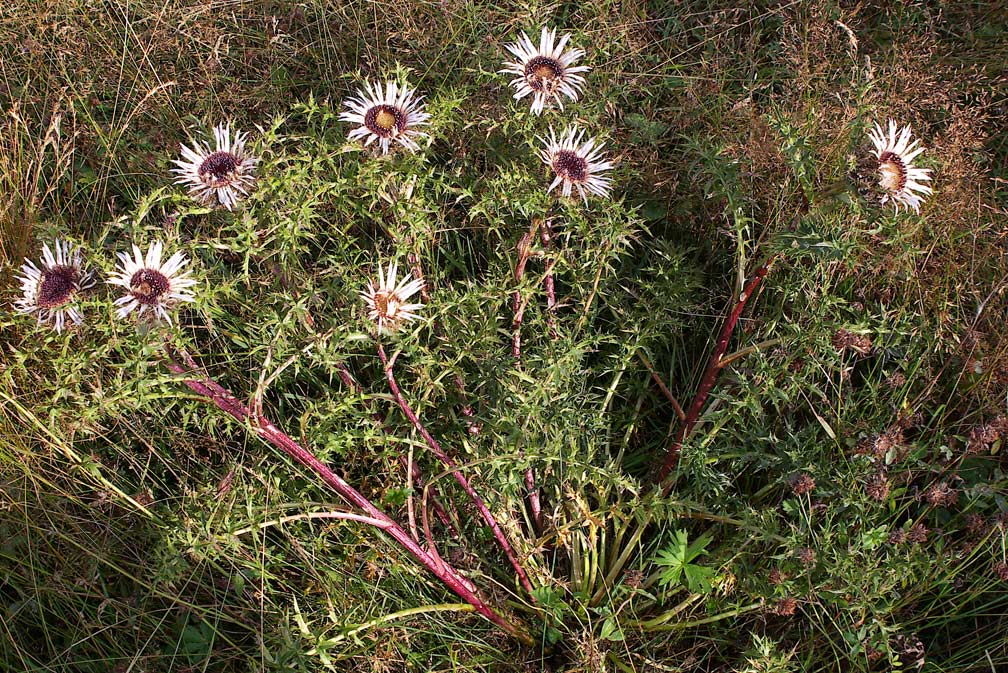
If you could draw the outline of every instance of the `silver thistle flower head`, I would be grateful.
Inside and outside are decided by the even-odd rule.
[[[531,111],[539,116],[546,106],[555,103],[562,111],[564,96],[576,102],[585,82],[583,74],[591,69],[586,66],[577,66],[573,64],[585,54],[582,49],[565,49],[572,35],[564,34],[557,42],[556,31],[543,26],[538,47],[532,41],[528,34],[523,32],[514,43],[506,45],[506,49],[519,60],[504,63],[504,69],[498,73],[515,75],[510,84],[515,90],[514,98],[518,100],[530,94],[532,98]]]
[[[39,265],[26,258],[20,274],[17,278],[22,288],[22,297],[14,303],[15,310],[20,313],[36,314],[38,323],[49,322],[58,333],[62,331],[68,319],[76,325],[82,324],[83,316],[76,304],[77,295],[82,291],[94,286],[95,280],[91,273],[84,270],[80,249],[67,241],[56,239],[53,246],[56,254],[47,244],[43,244],[42,257]]]
[[[898,212],[901,205],[918,213],[925,196],[932,193],[932,188],[925,183],[931,180],[930,169],[913,166],[914,159],[926,149],[918,146],[919,140],[911,141],[912,133],[910,125],[898,130],[895,120],[889,120],[887,130],[877,123],[869,133],[878,163],[879,186],[883,192],[882,204],[891,201]]]
[[[427,135],[419,129],[427,124],[431,116],[423,110],[422,96],[416,96],[416,90],[389,80],[383,88],[380,82],[367,82],[358,90],[357,94],[344,101],[345,111],[340,114],[339,120],[358,125],[347,136],[352,140],[363,138],[365,147],[378,140],[383,154],[387,154],[393,140],[412,152],[420,150],[416,140]]]
[[[418,312],[424,305],[418,302],[409,303],[409,299],[423,288],[424,284],[422,280],[412,278],[408,273],[397,283],[398,265],[395,261],[389,263],[386,274],[379,272],[377,285],[369,280],[367,289],[360,294],[368,309],[368,318],[375,322],[380,333],[393,333],[402,325],[418,318]]]
[[[551,127],[549,139],[539,137],[545,146],[540,152],[541,160],[551,168],[555,176],[547,191],[551,191],[560,185],[563,197],[571,197],[572,189],[576,189],[586,204],[588,193],[601,197],[608,197],[611,186],[610,178],[604,174],[615,165],[606,159],[601,151],[604,145],[591,138],[583,140],[585,132],[575,127],[570,127],[558,137]]]
[[[191,288],[197,283],[190,276],[191,270],[183,270],[190,260],[180,251],[175,253],[167,260],[162,263],[163,244],[156,240],[149,247],[145,257],[137,244],[132,246],[133,257],[124,252],[117,253],[119,264],[116,272],[107,279],[107,283],[125,288],[126,294],[115,301],[117,318],[124,318],[134,311],[140,316],[149,311],[154,320],[160,319],[171,325],[170,310],[178,303],[195,301]]]
[[[247,135],[238,130],[232,135],[230,124],[222,124],[214,127],[215,149],[211,149],[198,142],[194,142],[192,149],[185,145],[181,146],[182,158],[172,161],[177,166],[171,170],[177,176],[176,183],[187,186],[191,197],[207,205],[218,203],[231,211],[240,200],[247,196],[255,181],[255,169],[258,159],[248,154],[246,148]]]

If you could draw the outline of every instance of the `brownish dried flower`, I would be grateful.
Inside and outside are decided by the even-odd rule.
[[[868,496],[877,501],[882,502],[886,501],[890,493],[890,483],[884,471],[880,471],[873,474],[866,480],[865,487],[865,491]]]
[[[814,551],[810,548],[806,547],[800,549],[798,552],[798,559],[805,567],[812,565],[815,561],[816,556]]]
[[[932,484],[925,490],[923,497],[932,507],[951,507],[958,501],[958,490],[952,487],[945,481],[940,481]]]
[[[994,574],[1002,581],[1008,582],[1008,564],[1004,561],[1000,561],[995,563],[992,567]]]
[[[979,537],[985,535],[988,528],[988,524],[985,517],[976,513],[971,513],[966,516],[965,519],[966,530],[969,535],[975,537]]]
[[[898,414],[896,423],[901,430],[907,430],[915,427],[922,422],[922,414],[918,411],[912,411],[908,409],[901,409]]]
[[[905,457],[905,440],[902,427],[895,426],[880,435],[875,444],[874,448],[875,456],[881,460],[884,459],[891,451],[895,451],[897,461]]]
[[[895,546],[901,545],[906,541],[907,537],[906,532],[901,529],[895,529],[889,534],[887,541],[890,545]]]
[[[638,569],[629,569],[624,575],[624,581],[627,586],[631,588],[638,588],[643,585],[644,577],[644,573]]]
[[[886,381],[886,385],[893,390],[897,390],[901,388],[905,385],[906,381],[905,375],[898,371],[889,376]]]
[[[864,355],[870,352],[872,344],[871,339],[865,335],[860,335],[841,328],[836,331],[832,338],[832,343],[835,349],[840,353],[850,350],[854,351],[860,355]]]
[[[922,523],[918,523],[913,526],[910,529],[907,533],[907,540],[912,543],[917,544],[924,544],[927,542],[929,530]]]
[[[792,597],[786,597],[775,604],[770,610],[771,613],[780,616],[791,616],[795,614],[797,606],[797,601]]]
[[[867,438],[859,443],[854,451],[855,455],[869,455],[878,461],[884,461],[888,463],[901,461],[905,458],[908,452],[905,446],[905,440],[901,424],[896,424],[877,436]]]
[[[776,568],[775,568],[770,571],[769,576],[769,580],[770,584],[775,585],[779,585],[784,583],[788,578],[787,574]]]
[[[795,495],[802,495],[812,492],[815,488],[816,484],[814,479],[808,473],[799,473],[792,476],[788,479],[788,483]]]
[[[967,445],[967,453],[974,454],[987,453],[995,442],[1008,432],[1008,419],[1004,415],[1000,415],[992,421],[983,425],[974,428],[970,435]]]

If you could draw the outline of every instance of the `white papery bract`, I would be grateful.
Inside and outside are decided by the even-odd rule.
[[[384,276],[380,269],[377,284],[369,281],[367,290],[360,293],[368,308],[368,318],[375,322],[380,333],[393,333],[403,324],[413,321],[419,317],[417,312],[425,306],[421,303],[409,303],[409,298],[424,288],[423,280],[415,279],[408,273],[397,284],[398,266],[397,262],[390,262]]]
[[[83,315],[75,304],[78,293],[93,286],[95,281],[92,275],[84,270],[80,250],[70,242],[58,239],[53,244],[54,252],[47,244],[43,245],[41,264],[37,266],[33,261],[26,258],[20,274],[17,278],[22,290],[22,297],[14,303],[16,312],[37,315],[38,324],[49,321],[57,332],[62,331],[68,319],[76,325],[83,324]]]
[[[119,265],[115,273],[107,279],[107,283],[125,288],[128,293],[115,301],[117,318],[125,318],[135,310],[140,317],[149,311],[153,319],[160,319],[171,325],[170,310],[180,302],[192,302],[195,297],[190,289],[197,282],[189,276],[191,270],[182,270],[190,262],[183,252],[175,252],[165,263],[161,261],[163,245],[160,241],[154,241],[149,247],[145,257],[137,244],[132,246],[133,256],[123,252],[117,253]]]
[[[564,96],[576,102],[586,80],[581,73],[589,71],[590,67],[573,65],[585,52],[580,49],[565,49],[571,35],[566,33],[557,42],[555,29],[544,27],[541,32],[539,46],[534,44],[528,34],[523,32],[514,43],[506,45],[506,49],[519,60],[505,63],[500,73],[517,75],[511,82],[516,91],[513,98],[520,99],[532,93],[531,112],[539,115],[548,104],[555,103],[562,111]]]
[[[181,145],[182,158],[172,161],[177,166],[171,170],[177,176],[176,183],[187,186],[190,196],[207,205],[218,203],[229,210],[233,209],[241,199],[247,196],[255,181],[254,172],[258,159],[247,154],[245,146],[248,136],[237,130],[232,137],[230,124],[214,127],[215,150],[195,141],[192,148]]]
[[[869,132],[878,162],[879,186],[883,191],[882,204],[892,201],[898,213],[900,204],[918,213],[925,196],[932,193],[932,188],[925,183],[931,180],[930,169],[920,168],[913,165],[913,160],[924,151],[925,147],[919,147],[919,139],[911,142],[912,132],[909,124],[899,131],[895,120],[888,120],[888,129],[884,129],[878,124]]]
[[[551,191],[560,185],[563,197],[571,197],[572,189],[576,189],[586,204],[588,194],[608,198],[610,189],[610,178],[602,174],[611,169],[614,164],[605,159],[601,151],[605,143],[598,143],[593,137],[583,140],[585,132],[575,127],[570,127],[558,137],[551,127],[549,139],[539,137],[546,147],[539,152],[543,162],[552,168],[555,176],[547,191]]]
[[[353,96],[344,101],[345,111],[340,114],[339,119],[357,125],[347,136],[352,140],[363,138],[365,147],[377,140],[384,155],[389,152],[391,142],[395,141],[413,153],[419,150],[417,139],[428,135],[419,128],[426,125],[431,116],[423,110],[422,96],[416,96],[416,91],[407,85],[399,86],[396,82],[388,81],[383,88],[379,82],[368,82]]]

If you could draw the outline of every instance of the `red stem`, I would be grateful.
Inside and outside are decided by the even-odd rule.
[[[525,471],[524,480],[529,508],[532,515],[533,524],[537,533],[541,532],[541,503],[533,469],[530,465]],[[512,354],[515,361],[520,363],[521,353],[521,327],[526,303],[523,299],[520,290],[516,289],[513,295],[513,331]],[[523,235],[517,246],[518,254],[514,275],[516,282],[520,284],[523,277],[525,267],[531,253],[530,247],[535,228],[540,224],[534,219],[530,231]]]
[[[558,335],[556,328],[555,317],[557,303],[555,293],[555,286],[553,272],[555,265],[555,261],[551,259],[547,258],[545,274],[543,282],[547,300],[547,309],[546,318],[548,330],[551,338],[556,339]],[[540,229],[540,236],[545,251],[548,251],[552,240],[552,231],[551,220],[547,218],[544,220]]]
[[[482,515],[515,571],[522,586],[531,597],[533,589],[527,575],[493,515],[484,502],[458,468],[456,461],[449,456],[437,441],[427,430],[403,396],[394,376],[392,365],[389,361],[379,340],[377,344],[378,354],[384,366],[386,377],[393,395],[402,410],[414,427],[423,437],[432,453],[447,467]]]
[[[265,417],[257,416],[230,392],[212,380],[204,377],[194,378],[195,372],[168,358],[166,365],[169,370],[185,377],[184,382],[189,388],[248,427],[257,435],[280,449],[290,457],[316,473],[322,480],[347,501],[361,510],[368,516],[381,522],[380,529],[384,531],[439,579],[451,590],[489,620],[521,640],[531,643],[531,639],[520,626],[510,622],[488,605],[477,595],[475,587],[452,567],[435,559],[394,520],[336,474],[314,455],[276,427]],[[192,358],[183,352],[182,358],[192,365]]]
[[[360,392],[360,387],[352,375],[344,364],[341,363],[336,366],[337,371],[337,375],[347,387],[356,392]]]
[[[721,370],[720,362],[726,352],[735,327],[748,301],[753,295],[768,272],[774,258],[770,257],[755,273],[745,285],[743,290],[722,328],[709,362],[692,403],[687,412],[685,420],[680,426],[676,439],[668,448],[658,480],[660,485],[677,465],[683,442],[688,438],[699,418],[700,414]],[[663,493],[667,494],[671,487],[671,483],[664,487]]]
[[[542,529],[541,501],[539,491],[536,485],[535,474],[531,466],[525,470],[524,481],[526,488],[526,493],[530,511],[532,515],[532,519],[537,533],[541,533]]]
[[[515,360],[520,359],[521,349],[521,327],[526,303],[523,299],[520,289],[516,289],[513,295],[513,331],[512,354]],[[518,256],[514,273],[515,280],[520,283],[523,276],[525,267],[529,258],[531,241],[536,223],[532,223],[534,228],[522,236],[517,246]]]
[[[520,359],[521,351],[521,328],[525,306],[525,304],[522,300],[520,291],[516,290],[513,295],[513,309],[514,313],[513,326],[512,353],[514,359]]]
[[[362,393],[361,387],[345,365],[341,363],[336,366],[338,377],[352,390],[357,393]],[[447,514],[437,500],[432,500],[432,507],[439,518],[452,532],[457,534]],[[418,491],[423,489],[423,480],[419,469],[414,463],[411,476]],[[380,413],[373,411],[372,416],[385,433],[390,433],[389,428],[385,426],[384,421]],[[405,469],[409,469],[409,462],[406,456],[399,457]],[[190,367],[195,367],[195,363],[190,363]]]
[[[431,501],[431,506],[438,518],[449,530],[453,534],[458,538],[458,533],[440,502],[432,496]],[[414,492],[424,491],[426,487],[421,472],[415,462],[412,465],[412,474],[413,488]],[[410,462],[407,456],[401,455],[400,462],[407,471],[410,467]],[[390,430],[387,427],[382,429],[390,434]]]

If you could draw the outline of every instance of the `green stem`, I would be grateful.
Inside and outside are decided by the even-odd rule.
[[[468,603],[446,603],[414,607],[385,615],[355,626],[345,633],[326,639],[325,644],[328,646],[336,644],[367,630],[390,622],[415,616],[443,612],[475,612],[475,607]],[[313,648],[306,653],[312,655],[317,654],[317,648]]]
[[[701,619],[673,624],[660,625],[646,630],[655,631],[667,631],[692,628],[698,626],[719,621],[754,611],[763,607],[762,601],[728,611],[724,612]]]

